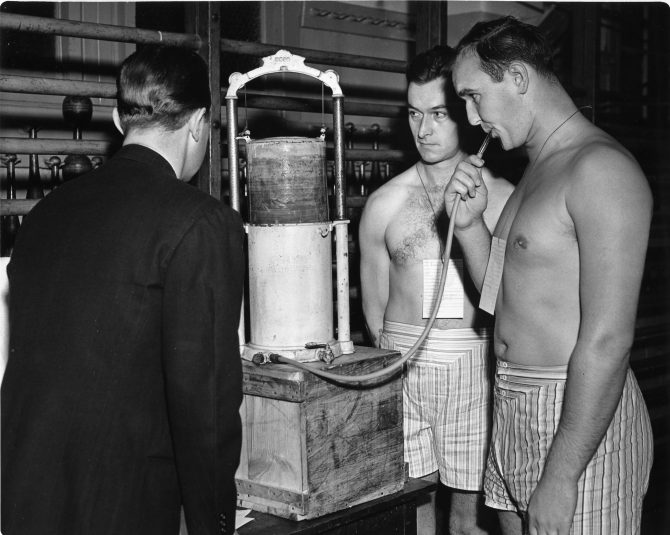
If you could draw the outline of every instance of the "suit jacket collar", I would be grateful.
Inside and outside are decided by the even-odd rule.
[[[154,150],[142,145],[136,144],[129,144],[121,147],[121,149],[115,154],[114,158],[122,158],[137,161],[145,164],[151,167],[153,171],[159,174],[166,174],[175,179],[178,178],[171,164],[162,156]]]

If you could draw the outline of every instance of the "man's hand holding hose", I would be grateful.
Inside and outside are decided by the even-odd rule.
[[[454,212],[454,208],[457,204],[454,225],[454,233],[461,245],[469,272],[479,291],[481,291],[491,243],[491,235],[485,224],[483,215],[488,203],[488,191],[481,174],[484,163],[482,157],[490,139],[490,133],[485,139],[477,154],[468,156],[458,164],[445,190],[445,208],[450,218]]]
[[[460,231],[469,227],[478,219],[483,220],[483,213],[488,203],[488,192],[482,176],[482,170],[484,163],[482,156],[488,142],[488,135],[478,153],[467,157],[458,164],[445,191],[445,206],[448,214],[451,218],[455,199],[460,196],[461,204],[456,215],[455,228]]]

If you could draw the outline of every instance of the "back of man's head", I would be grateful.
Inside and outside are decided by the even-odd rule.
[[[196,52],[182,48],[159,46],[145,46],[124,60],[117,78],[117,106],[122,129],[126,133],[133,129],[160,128],[169,131],[177,130],[183,126],[194,111],[204,107],[209,112],[211,101],[207,63]]]
[[[531,66],[541,75],[550,80],[557,80],[553,69],[552,52],[544,36],[536,26],[524,23],[513,17],[509,16],[489,21],[481,22],[474,25],[468,33],[462,38],[457,47],[457,54],[476,53],[480,60],[481,69],[498,82],[502,81],[505,72],[511,63],[515,61],[521,61]]]
[[[410,63],[406,72],[406,76],[408,84],[414,83],[420,85],[436,80],[441,79],[444,83],[445,103],[449,110],[449,116],[457,123],[466,122],[464,101],[456,94],[452,81],[452,68],[457,56],[455,49],[445,45],[438,45],[417,55]]]

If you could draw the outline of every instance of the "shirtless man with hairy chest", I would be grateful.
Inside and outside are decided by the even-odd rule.
[[[383,316],[388,320],[419,325],[425,324],[427,320],[423,311],[424,260],[442,259],[448,220],[444,207],[444,188],[456,165],[464,155],[459,151],[452,159],[441,162],[448,165],[429,167],[420,162],[392,180],[370,201],[385,207],[373,224],[385,228],[384,239],[389,259],[388,276],[389,294]],[[449,274],[459,278],[464,290],[462,317],[437,318],[433,327],[440,329],[449,329],[487,326],[492,318],[477,309],[478,293],[468,276],[462,270]],[[501,179],[496,179],[485,169],[483,175],[492,190],[501,189],[500,196],[509,195],[508,183]],[[492,229],[495,223],[496,211],[492,206],[485,216]],[[456,242],[452,249],[451,257],[460,265],[461,255]],[[440,277],[437,271],[434,283]],[[421,173],[425,188],[420,178]]]
[[[360,223],[361,281],[364,313],[369,334],[376,346],[406,352],[420,336],[431,310],[442,268],[441,258],[448,224],[444,204],[444,191],[456,167],[466,156],[459,144],[459,119],[465,120],[463,105],[451,87],[449,70],[454,51],[447,47],[437,47],[415,58],[408,71],[408,120],[420,158],[419,162],[375,191],[367,201]],[[451,490],[451,505],[448,515],[451,532],[485,534],[477,525],[489,431],[489,351],[491,317],[476,310],[477,291],[462,268],[462,259],[459,270],[449,269],[446,313],[441,311],[428,337],[408,363],[403,384],[403,410],[406,460],[410,477],[423,477],[440,482]],[[484,173],[491,200],[485,216],[492,229],[502,208],[513,187],[509,182],[492,176],[486,169]],[[434,501],[418,508],[418,533],[434,535],[435,531],[435,505]]]

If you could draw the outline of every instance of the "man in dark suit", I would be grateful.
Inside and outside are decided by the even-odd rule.
[[[64,185],[46,197],[25,217],[8,269],[10,284],[10,354],[2,386],[2,530],[5,535],[23,534],[162,535],[178,533],[182,505],[189,534],[234,533],[236,492],[234,479],[241,448],[241,368],[237,333],[244,276],[243,229],[238,214],[187,183],[201,165],[207,147],[210,98],[206,63],[194,52],[170,47],[145,47],[124,61],[118,79],[118,108],[114,110],[115,123],[125,135],[123,147],[106,165]]]

